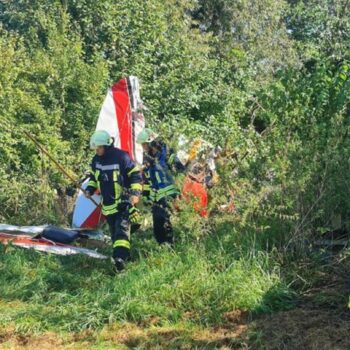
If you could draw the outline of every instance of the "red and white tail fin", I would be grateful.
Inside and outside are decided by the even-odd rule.
[[[140,91],[139,82],[137,77],[130,76],[122,79],[115,83],[108,91],[100,112],[96,128],[96,130],[106,130],[115,140],[115,146],[129,153],[132,158],[142,165],[142,146],[136,143],[136,138],[139,132],[144,128],[145,122],[144,117],[142,112],[143,106],[140,96]]]

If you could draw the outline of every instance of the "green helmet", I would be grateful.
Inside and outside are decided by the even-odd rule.
[[[142,130],[137,136],[136,142],[139,144],[152,142],[154,140],[159,136],[152,130],[148,128],[146,128]]]
[[[95,149],[99,146],[107,146],[111,145],[112,141],[112,140],[108,132],[103,130],[99,130],[94,132],[90,139],[90,147],[91,149]]]

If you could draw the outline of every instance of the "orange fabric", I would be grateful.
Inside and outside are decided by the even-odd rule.
[[[193,208],[203,217],[208,217],[208,212],[207,208],[208,204],[208,195],[204,184],[195,181],[188,177],[186,177],[183,186],[182,191],[183,197],[188,203],[192,204]]]

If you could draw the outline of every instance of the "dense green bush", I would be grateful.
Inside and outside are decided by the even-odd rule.
[[[23,134],[23,129],[34,135],[62,165],[78,176],[83,174],[92,155],[87,144],[107,88],[116,80],[131,74],[140,78],[148,125],[155,127],[171,145],[181,133],[192,139],[198,136],[223,147],[222,157],[218,161],[219,184],[210,191],[210,218],[202,221],[184,202],[174,218],[176,245],[174,251],[157,247],[151,239],[148,227],[133,238],[132,259],[126,274],[115,276],[109,262],[98,262],[82,257],[45,256],[11,247],[0,247],[0,315],[0,326],[14,324],[18,332],[51,330],[68,331],[95,328],[117,321],[144,322],[158,316],[161,323],[191,322],[202,325],[220,324],[225,313],[237,308],[254,312],[267,312],[291,307],[295,301],[293,285],[311,285],[310,271],[292,271],[295,248],[290,242],[309,242],[311,237],[334,229],[348,230],[350,225],[349,59],[350,10],[346,0],[333,1],[165,0],[106,0],[100,1],[80,0],[0,1],[0,221],[17,224],[69,223],[69,204],[64,189],[70,183]],[[218,207],[234,201],[235,212],[223,214]],[[282,270],[287,264],[289,269],[286,275]]]

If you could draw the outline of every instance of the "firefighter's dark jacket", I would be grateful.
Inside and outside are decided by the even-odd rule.
[[[116,213],[121,202],[127,200],[130,195],[140,195],[142,191],[142,178],[140,169],[130,157],[128,153],[113,147],[106,147],[105,155],[101,156],[94,155],[91,166],[92,170],[90,175],[90,179],[86,190],[90,193],[94,193],[98,189],[102,196],[102,213],[106,216],[111,215]]]
[[[154,202],[158,202],[164,198],[169,197],[175,198],[179,193],[175,185],[173,178],[171,174],[170,164],[166,145],[159,142],[156,154],[153,155],[149,153],[144,154],[144,166],[145,166],[143,174],[144,180],[143,192],[143,196],[146,200],[150,200]]]

